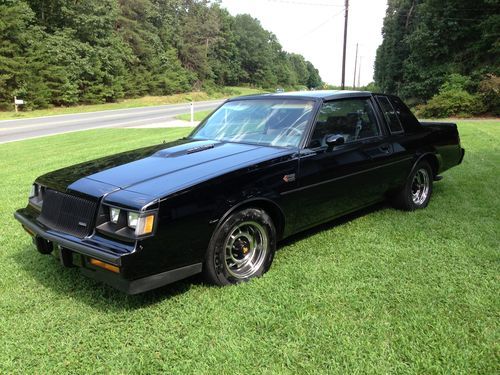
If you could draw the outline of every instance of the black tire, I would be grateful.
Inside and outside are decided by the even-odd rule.
[[[248,281],[252,278],[262,276],[271,267],[276,248],[276,230],[272,219],[264,210],[257,208],[245,208],[230,215],[216,230],[213,235],[208,248],[204,264],[204,275],[208,282],[222,286]]]
[[[395,196],[393,200],[395,206],[403,210],[410,211],[427,207],[431,197],[433,188],[433,172],[431,167],[427,161],[421,161],[415,165],[408,177],[406,183]]]

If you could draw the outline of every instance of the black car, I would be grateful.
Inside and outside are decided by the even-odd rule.
[[[249,96],[228,100],[210,115],[186,138],[106,157],[55,171],[39,177],[33,185],[27,207],[16,211],[15,217],[32,237],[37,248],[43,254],[54,253],[65,266],[77,266],[86,275],[131,294],[143,292],[201,272],[213,283],[220,285],[233,284],[261,275],[271,267],[277,242],[293,234],[386,199],[407,211],[426,207],[431,196],[433,183],[441,178],[440,173],[460,163],[464,155],[456,125],[445,123],[420,123],[398,97],[364,92],[316,91]]]

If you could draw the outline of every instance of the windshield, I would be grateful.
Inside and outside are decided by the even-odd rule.
[[[231,101],[223,105],[207,119],[201,125],[192,135],[192,139],[205,139],[226,141],[240,143],[252,143],[269,146],[288,147],[297,147],[305,130],[312,113],[314,102],[301,100],[263,99]]]

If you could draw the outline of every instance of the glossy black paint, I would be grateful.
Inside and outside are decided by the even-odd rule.
[[[120,274],[101,273],[108,271],[96,270],[84,260],[83,267],[87,275],[102,275],[97,278],[130,293],[147,290],[147,280],[155,280],[150,287],[156,287],[175,279],[169,271],[178,270],[199,270],[198,265],[203,263],[206,250],[214,229],[233,211],[249,206],[261,206],[273,217],[280,239],[384,199],[402,185],[417,161],[425,157],[434,168],[435,175],[461,162],[463,150],[460,146],[457,128],[455,124],[427,123],[420,124],[410,115],[399,113],[404,132],[391,134],[378,105],[377,96],[366,92],[317,92],[263,95],[272,97],[314,100],[316,114],[324,102],[349,98],[368,98],[373,106],[381,132],[380,136],[358,142],[329,147],[307,148],[316,117],[312,117],[299,148],[282,148],[214,141],[193,141],[188,138],[122,153],[54,171],[38,178],[36,182],[48,188],[97,199],[102,203],[139,211],[158,209],[158,219],[154,236],[132,242],[117,240],[95,232],[82,240],[46,227],[37,221],[38,211],[31,205],[16,212],[15,217],[35,235],[47,239],[84,257],[90,256],[120,266]],[[389,97],[396,106],[405,106],[396,97]],[[236,98],[236,100],[253,100],[262,96]],[[189,277],[189,271],[175,274]],[[163,279],[153,275],[168,275]]]

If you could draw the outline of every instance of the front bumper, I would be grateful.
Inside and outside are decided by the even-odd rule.
[[[174,269],[141,278],[131,280],[126,278],[127,268],[133,267],[127,257],[134,250],[132,246],[122,245],[110,241],[106,243],[96,241],[91,238],[82,239],[52,230],[35,220],[38,213],[29,208],[17,210],[14,214],[15,219],[19,221],[27,232],[32,236],[35,244],[41,253],[54,253],[60,260],[62,265],[69,267],[79,267],[82,274],[95,280],[103,282],[127,294],[137,294],[166,285],[198,273],[202,271],[202,264],[198,263]],[[95,259],[116,267],[119,272],[113,272],[95,266],[90,263],[90,259]],[[42,250],[41,245],[47,246]]]
[[[22,209],[15,212],[14,216],[28,232],[41,237],[62,247],[86,256],[94,258],[116,266],[121,266],[121,258],[122,254],[118,254],[109,250],[94,245],[90,242],[87,243],[75,237],[66,235],[65,234],[53,231],[39,224],[30,212],[26,209]]]

